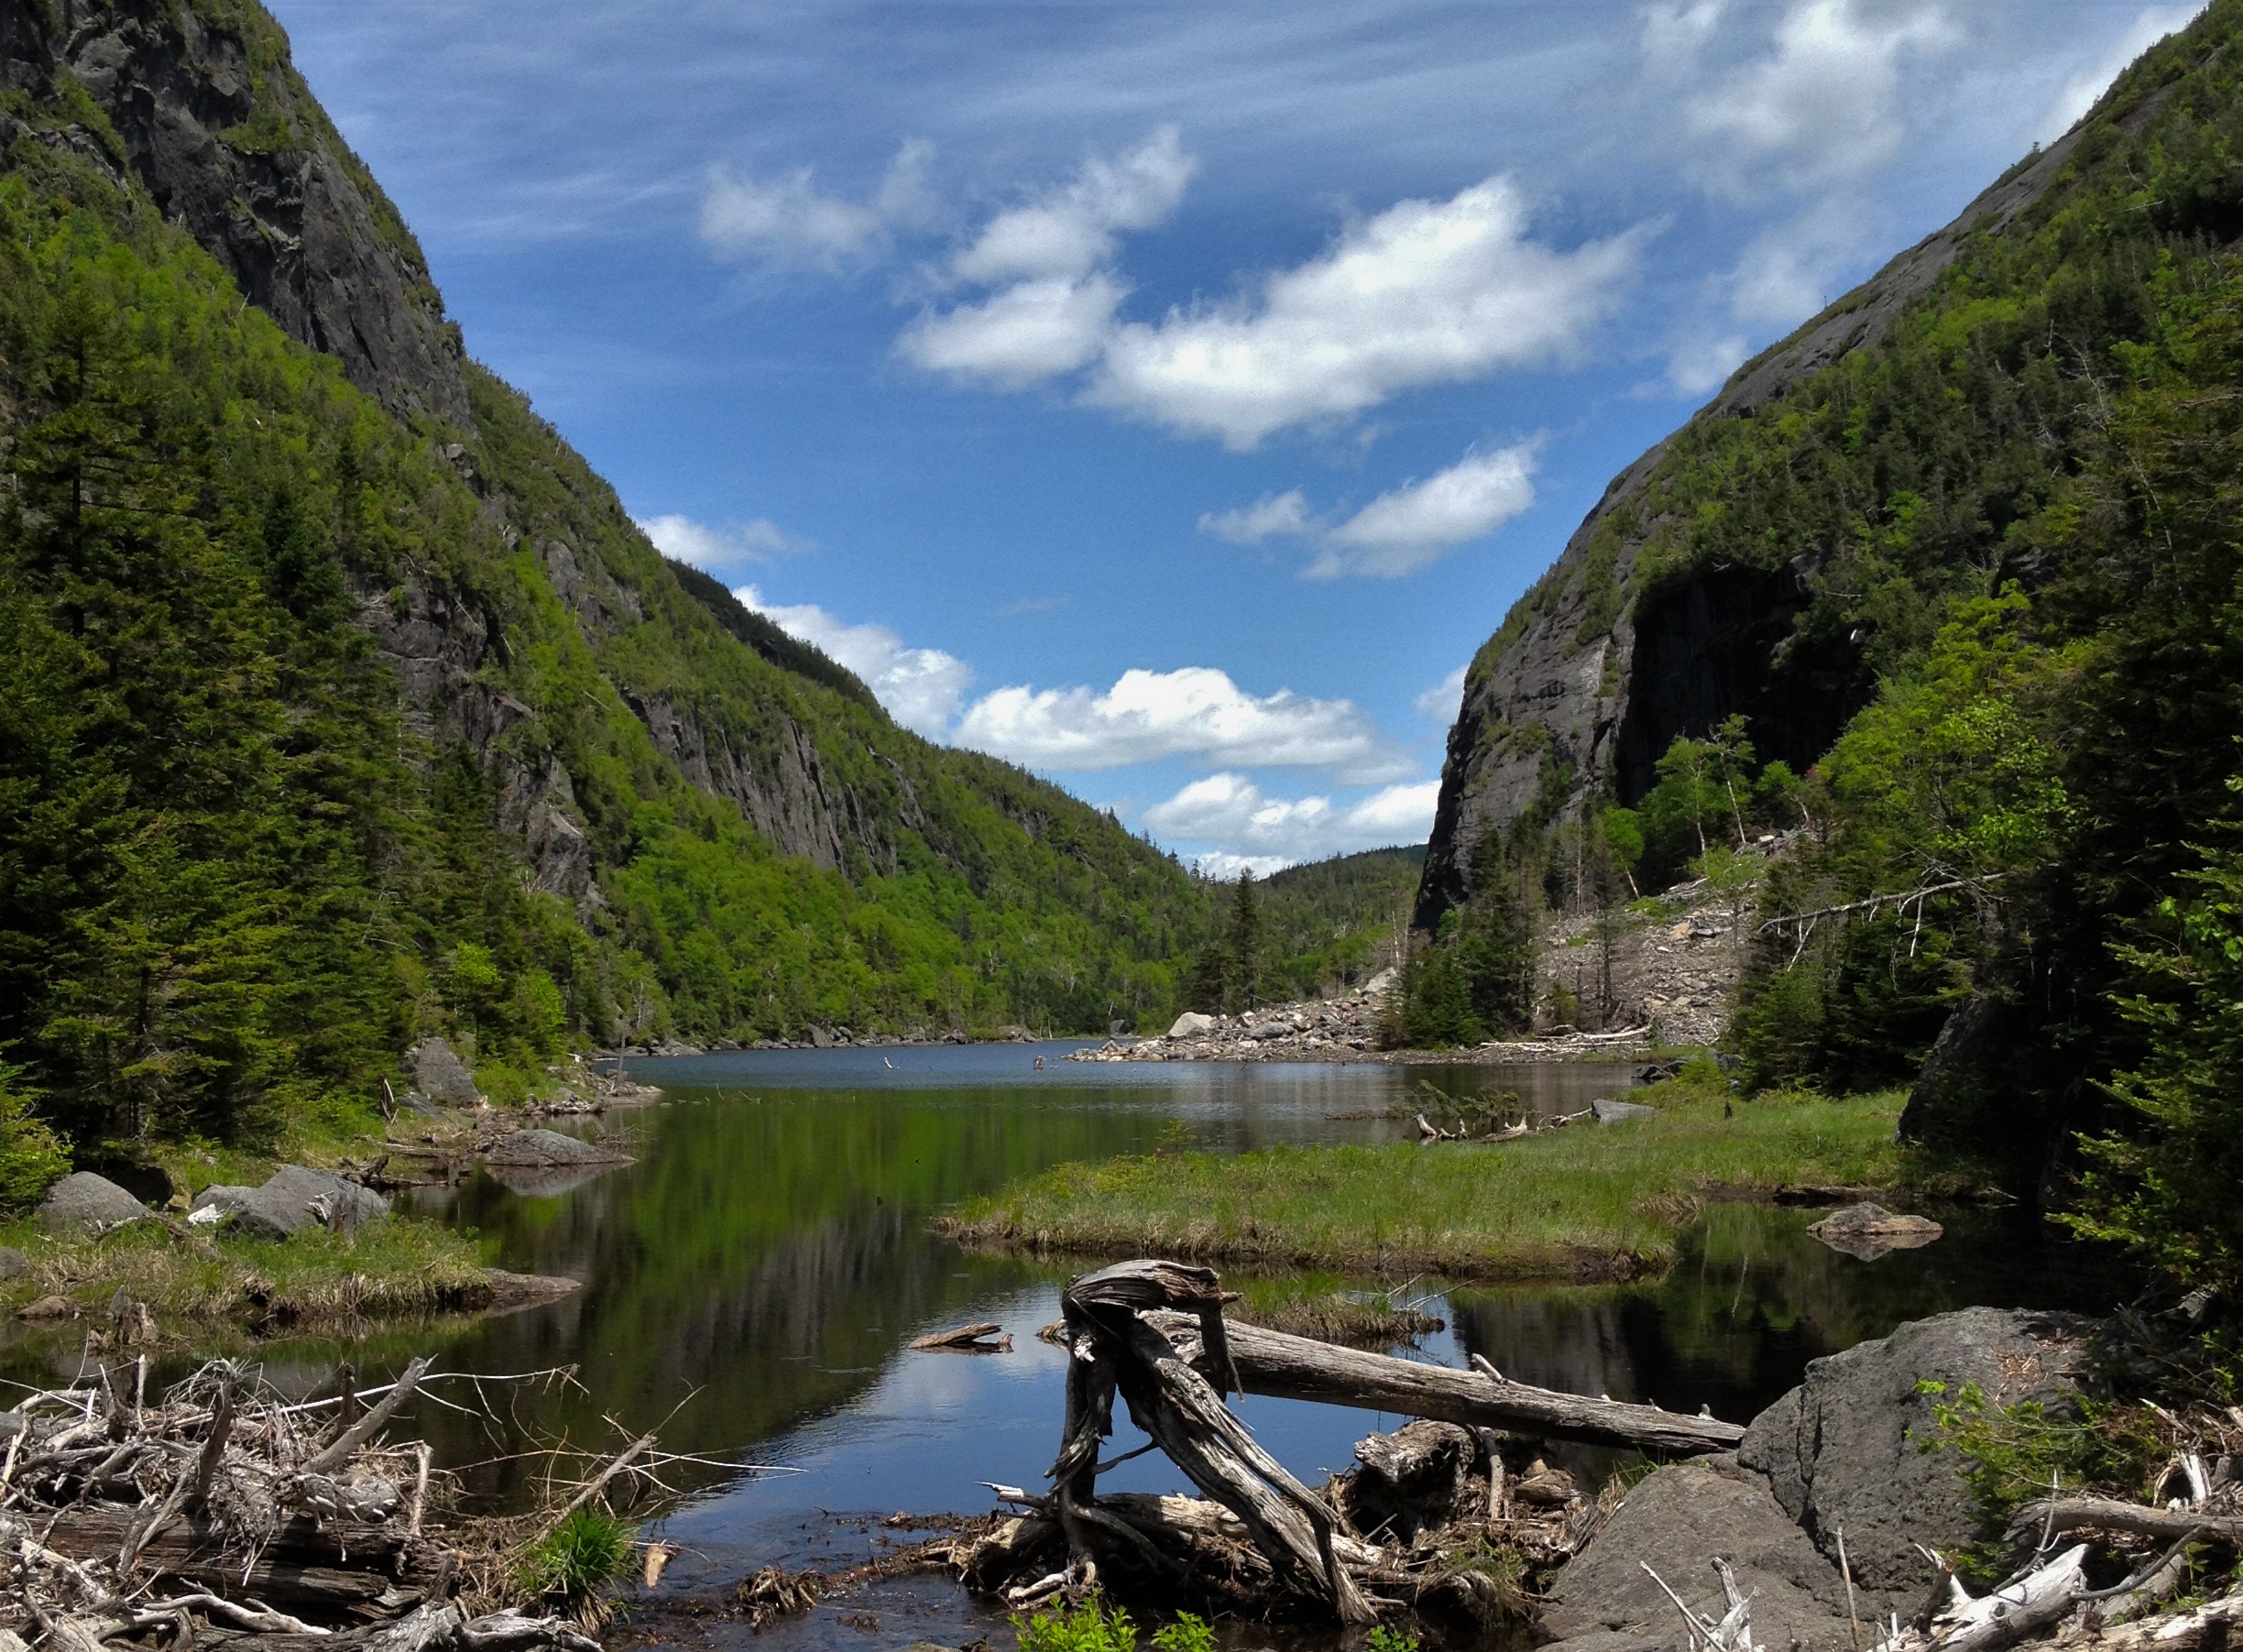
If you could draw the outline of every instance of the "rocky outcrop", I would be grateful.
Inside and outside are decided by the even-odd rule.
[[[432,1035],[417,1043],[405,1055],[417,1090],[431,1100],[448,1105],[475,1106],[483,1100],[472,1074],[445,1038]]]
[[[45,98],[68,76],[93,99],[111,130],[75,137],[67,128],[40,135],[128,169],[169,221],[188,230],[250,299],[302,344],[339,358],[352,380],[402,416],[429,413],[471,430],[458,333],[446,321],[422,253],[396,211],[311,96],[289,60],[286,36],[256,6],[228,8],[224,24],[188,0],[54,0],[0,8],[0,86]]]
[[[1935,1437],[1936,1383],[1952,1397],[1965,1384],[1976,1384],[1989,1406],[2063,1395],[2083,1360],[2085,1323],[2073,1317],[1976,1307],[1904,1325],[1889,1335],[1810,1364],[1803,1383],[1754,1420],[1737,1452],[1741,1466],[1766,1475],[1776,1501],[1831,1560],[1837,1556],[1837,1532],[1843,1527],[1854,1576],[1866,1602],[1879,1612],[1913,1608],[1928,1581],[1918,1544],[1950,1552],[1974,1537],[1975,1510],[1953,1452],[1924,1449]]]
[[[1538,804],[1566,813],[1600,787],[1632,804],[1651,785],[1651,766],[1677,734],[1699,735],[1734,712],[1748,715],[1757,752],[1803,769],[1823,752],[1871,688],[1855,651],[1788,657],[1781,649],[1806,601],[1806,561],[1772,571],[1715,566],[1682,575],[1646,603],[1631,599],[1636,557],[1658,524],[1637,509],[1669,451],[1662,442],[1616,476],[1546,574],[1517,604],[1470,667],[1459,717],[1449,736],[1437,815],[1412,923],[1426,931],[1469,898],[1471,847]],[[1881,338],[1907,307],[1926,294],[1975,235],[1999,233],[2052,183],[2074,148],[2076,131],[2032,157],[1972,202],[1953,222],[1894,259],[1873,278],[1737,372],[1692,422],[1744,418],[1846,355]]]
[[[148,1216],[148,1210],[130,1192],[97,1174],[81,1171],[60,1178],[47,1193],[37,1211],[41,1226],[50,1232],[97,1232]]]

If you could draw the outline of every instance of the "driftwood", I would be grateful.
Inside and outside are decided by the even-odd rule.
[[[2125,1532],[2171,1540],[2195,1536],[2214,1537],[2243,1548],[2243,1516],[2210,1515],[2181,1509],[2153,1508],[2107,1498],[2076,1497],[2038,1501],[2019,1507],[2009,1528],[2013,1537],[2041,1533],[2060,1535],[2081,1530]]]
[[[1684,1619],[1693,1651],[1701,1645],[1714,1652],[1760,1652],[1751,1635],[1749,1614],[1750,1599],[1740,1592],[1729,1563],[1719,1557],[1712,1561],[1723,1586],[1725,1602],[1724,1616],[1715,1620],[1694,1612],[1647,1561],[1640,1563],[1643,1570],[1670,1601]]]
[[[1566,1394],[1488,1374],[1415,1362],[1234,1323],[1227,1328],[1228,1359],[1245,1392],[1511,1430],[1547,1439],[1628,1447],[1678,1458],[1733,1450],[1745,1432],[1740,1425],[1637,1405]],[[1181,1315],[1154,1315],[1153,1323],[1172,1334],[1191,1329]]]
[[[1975,1599],[1954,1580],[1952,1563],[1941,1559],[1931,1598],[1915,1621],[1889,1631],[1877,1652],[1990,1652],[2054,1626],[2073,1613],[2087,1593],[2084,1568],[2087,1546],[2079,1544],[2044,1561],[2031,1570]]]
[[[933,1333],[914,1339],[908,1345],[913,1351],[981,1353],[1012,1352],[1012,1340],[1009,1334],[1001,1334],[1003,1329],[999,1322],[979,1322],[948,1330]]]

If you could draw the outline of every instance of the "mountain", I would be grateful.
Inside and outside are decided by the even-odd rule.
[[[574,1043],[680,1035],[706,1039],[1022,1023],[1069,1031],[1165,1020],[1182,958],[1210,929],[1209,898],[1174,861],[1100,813],[1003,761],[934,746],[893,724],[858,679],[648,543],[607,485],[512,390],[468,357],[410,232],[291,68],[285,34],[253,0],[35,0],[0,9],[0,1091],[30,1096],[82,1139],[170,1132],[231,1139],[359,1115],[415,1039],[439,1033],[471,1046],[487,1089],[517,1094]]]
[[[2243,1163],[2243,0],[2215,0],[2192,25],[2149,50],[2062,140],[2022,159],[1955,220],[1735,375],[1712,403],[1626,471],[1474,659],[1450,747],[1416,924],[1438,932],[1474,903],[1479,869],[1557,887],[1595,862],[1663,881],[1690,859],[1724,877],[1750,868],[1723,844],[1789,830],[1758,892],[1764,925],[1730,1033],[1748,1087],[1914,1085],[1903,1129],[1911,1138],[1978,1158],[2185,1279],[2242,1286],[2243,1224],[2227,1192]]]

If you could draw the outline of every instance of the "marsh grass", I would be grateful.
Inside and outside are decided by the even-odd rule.
[[[348,1236],[310,1231],[284,1242],[213,1236],[165,1219],[133,1223],[96,1238],[49,1235],[28,1221],[0,1225],[0,1242],[20,1251],[30,1264],[27,1274],[0,1283],[0,1307],[18,1307],[44,1297],[61,1296],[87,1316],[104,1317],[119,1289],[151,1307],[160,1327],[173,1321],[224,1322],[257,1329],[285,1329],[475,1309],[492,1297],[476,1239],[432,1222],[395,1219]]]
[[[1275,1148],[1244,1154],[1169,1154],[1061,1165],[968,1206],[939,1225],[969,1245],[1109,1257],[1140,1254],[1395,1275],[1420,1272],[1464,1279],[1624,1279],[1657,1272],[1672,1261],[1677,1238],[1711,1199],[1762,1196],[1786,1184],[1892,1186],[1909,1172],[1893,1135],[1903,1095],[1897,1091],[1844,1100],[1786,1093],[1735,1100],[1720,1082],[1670,1083],[1638,1095],[1659,1110],[1605,1127],[1584,1123],[1504,1143]]]

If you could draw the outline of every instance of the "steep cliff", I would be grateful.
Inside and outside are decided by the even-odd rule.
[[[279,28],[248,0],[46,0],[0,9],[0,1042],[74,1130],[242,1132],[367,1093],[412,1038],[436,1030],[476,1045],[487,1078],[514,1086],[574,1038],[795,1034],[816,1023],[909,1028],[1017,1020],[1073,1029],[1168,1014],[1177,960],[1206,930],[1207,898],[1174,862],[1094,810],[1003,762],[935,747],[894,725],[856,678],[653,550],[607,486],[518,394],[465,360],[413,239],[290,68]]]
[[[1955,218],[1734,374],[1704,410],[1615,477],[1548,571],[1518,600],[1469,666],[1461,713],[1449,737],[1438,811],[1413,925],[1427,930],[1470,897],[1469,846],[1526,816],[1561,819],[1599,792],[1631,804],[1652,785],[1652,766],[1677,735],[1701,736],[1732,714],[1745,714],[1759,753],[1803,770],[1824,752],[1875,686],[1877,661],[1868,645],[1875,622],[1855,614],[1840,627],[1822,594],[1844,526],[1815,519],[1761,524],[1771,531],[1745,555],[1684,510],[1726,490],[1768,492],[1760,476],[1713,476],[1728,450],[1720,426],[1776,423],[1793,414],[1842,362],[1877,350],[1903,318],[1944,308],[1942,281],[1958,264],[2061,196],[2083,134],[2100,120],[2136,129],[2161,106],[2154,87],[2134,86],[2118,111],[2108,103],[2054,144],[2021,160]],[[1908,475],[1880,477],[1887,498],[1850,501],[1853,515],[1882,516],[1891,498],[1927,479],[1977,493],[1971,457],[1937,454]],[[1942,551],[1951,564],[1997,539],[2005,520],[1998,514]],[[1726,497],[1711,498],[1715,512],[1736,513]]]

